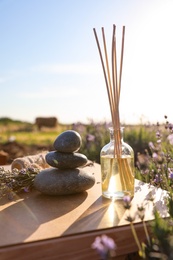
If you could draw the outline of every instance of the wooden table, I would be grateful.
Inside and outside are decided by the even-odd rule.
[[[63,196],[47,196],[42,194],[37,191],[33,191],[29,193],[24,193],[17,197],[15,201],[7,201],[7,199],[0,200],[0,229],[1,233],[0,240],[0,259],[18,259],[22,260],[33,259],[39,259],[50,260],[55,259],[74,260],[78,259],[85,260],[94,260],[99,259],[98,254],[90,247],[96,237],[102,234],[106,234],[114,239],[117,245],[117,256],[121,259],[129,253],[137,251],[137,247],[133,238],[129,224],[125,219],[128,213],[124,208],[121,201],[113,202],[102,197],[101,192],[101,182],[100,165],[94,163],[94,166],[85,167],[85,170],[91,172],[96,177],[96,182],[94,186],[86,192],[79,194]],[[135,216],[137,205],[140,205],[151,192],[155,197],[156,206],[160,210],[161,214],[165,214],[166,208],[164,201],[165,192],[160,189],[157,190],[154,188],[135,180],[135,194],[132,205],[131,214]],[[141,242],[145,240],[145,236],[142,224],[137,218],[135,226]],[[148,203],[146,212],[145,219],[147,222],[153,218],[152,211],[152,205]]]

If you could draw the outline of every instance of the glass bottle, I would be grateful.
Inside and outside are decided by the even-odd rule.
[[[114,200],[124,199],[122,198],[127,195],[134,197],[134,183],[135,179],[134,172],[134,152],[132,148],[128,144],[123,141],[123,132],[124,128],[122,126],[119,132],[120,133],[120,148],[117,157],[117,149],[115,140],[118,140],[114,137],[117,137],[118,131],[116,130],[114,134],[114,128],[109,128],[110,134],[110,142],[103,147],[100,154],[101,164],[102,186],[102,195],[107,198]]]

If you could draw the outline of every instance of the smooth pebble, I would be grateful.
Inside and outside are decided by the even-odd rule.
[[[72,152],[77,152],[80,148],[82,144],[82,140],[81,137],[78,132],[77,132],[73,130],[69,130],[62,132],[55,140],[53,145],[56,151],[61,152],[67,153]]]
[[[44,194],[51,195],[65,195],[79,193],[89,189],[95,184],[95,177],[91,174],[87,173],[84,171],[80,169],[72,169],[62,170],[54,168],[43,169],[38,175],[37,174],[34,180],[34,185],[37,190]]]
[[[55,167],[61,169],[71,169],[80,167],[86,165],[86,164],[88,160],[86,156],[80,153],[65,153],[54,151],[50,151],[52,152],[48,152],[45,157],[46,161],[50,166]]]

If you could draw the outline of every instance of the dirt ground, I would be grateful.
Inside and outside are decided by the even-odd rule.
[[[0,165],[2,165],[11,164],[14,159],[22,157],[29,155],[34,155],[41,152],[45,151],[49,151],[52,150],[52,147],[48,146],[42,146],[34,145],[30,146],[22,144],[20,144],[14,141],[15,142],[8,142],[4,144],[0,144]]]

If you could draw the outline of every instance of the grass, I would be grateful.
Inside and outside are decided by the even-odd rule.
[[[57,132],[53,131],[49,131],[51,132],[34,132],[30,133],[24,132],[12,132],[1,135],[1,143],[4,143],[14,137],[16,142],[23,144],[21,143],[23,143],[26,145],[31,145],[35,144],[35,145],[39,144],[43,144],[48,145],[52,144],[55,139],[57,136]]]
[[[27,145],[37,145],[41,144],[46,145],[51,145],[54,141],[57,136],[62,132],[68,129],[71,129],[71,125],[65,125],[59,124],[57,127],[53,128],[44,128],[40,131],[38,131],[36,126],[33,124],[27,122],[23,122],[14,120],[0,119],[0,143],[3,144],[7,142],[12,139],[19,143]]]
[[[82,124],[65,125],[59,124],[54,128],[43,128],[39,132],[36,125],[26,122],[22,122],[17,120],[13,120],[6,118],[0,118],[0,145],[7,143],[12,137],[17,143],[30,146],[35,145],[51,146],[56,138],[59,134],[66,130],[72,129],[77,131],[81,135],[82,141],[82,146],[79,152],[84,154],[91,160],[100,163],[100,152],[103,146],[109,142],[109,125],[105,123],[96,123],[92,121],[86,125]],[[124,141],[126,142],[133,148],[135,155],[139,152],[142,153],[148,148],[148,143],[151,141],[155,141],[155,135],[154,126],[150,127],[142,125],[131,125],[129,126],[125,126],[124,135]]]

